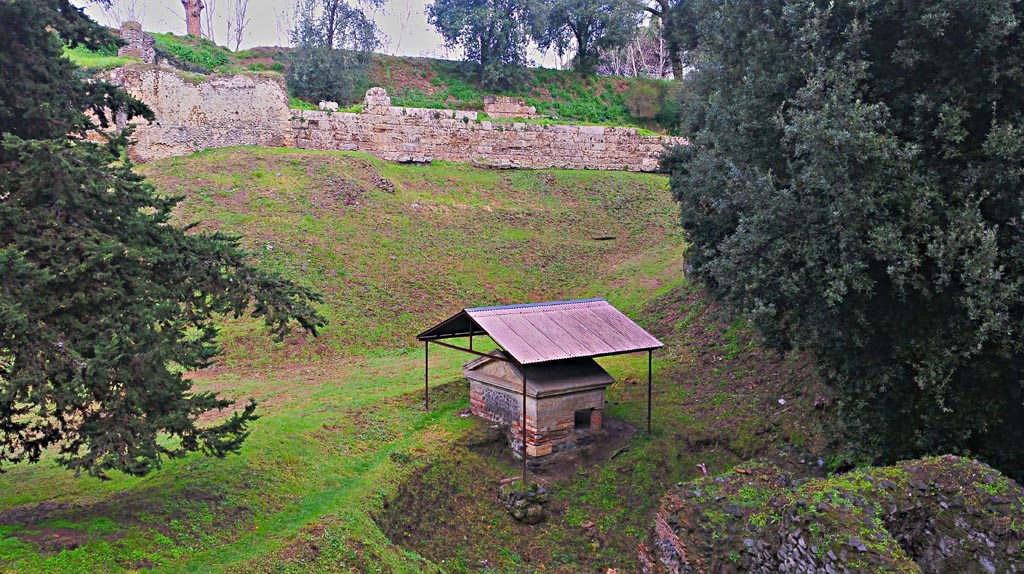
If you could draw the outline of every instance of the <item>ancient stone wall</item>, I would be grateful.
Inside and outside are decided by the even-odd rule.
[[[140,120],[130,152],[133,160],[143,162],[171,156],[185,155],[209,148],[250,145],[312,149],[364,151],[382,159],[405,162],[427,162],[435,159],[472,163],[485,167],[508,168],[546,168],[654,171],[666,143],[685,143],[684,139],[641,135],[633,128],[479,121],[478,112],[392,107],[384,89],[371,87],[363,113],[289,109],[287,91],[280,76],[252,74],[191,76],[163,66],[135,65],[112,71],[110,79],[152,108],[158,118],[152,124]]]
[[[306,149],[364,151],[384,159],[408,162],[418,162],[436,159],[473,163],[480,166],[506,168],[545,168],[653,171],[657,169],[659,156],[666,143],[686,143],[682,138],[638,135],[636,128],[491,122],[478,120],[475,112],[378,106],[370,113],[334,113],[319,111],[296,110],[292,124],[295,146]]]
[[[155,63],[155,41],[154,37],[144,32],[141,26],[138,22],[129,21],[122,24],[119,33],[120,37],[128,44],[119,48],[118,53],[119,56],[133,57],[139,59],[141,62],[151,64]]]
[[[539,117],[534,106],[528,106],[523,98],[518,98],[488,95],[483,97],[484,105],[484,112],[489,116],[493,118],[532,118]]]
[[[802,482],[772,466],[753,465],[717,476],[701,478],[672,488],[664,497],[654,525],[654,547],[641,546],[638,553],[644,574],[759,574],[798,573],[851,574],[865,572],[919,572],[923,574],[963,573],[967,574],[1024,573],[1024,488],[983,463],[951,456],[899,462],[896,466],[863,469],[830,478]]]
[[[171,69],[155,66],[136,65],[118,69],[112,72],[111,80],[148,105],[156,115],[156,122],[140,121],[134,136],[136,143],[128,150],[133,160],[143,162],[166,157],[185,155],[210,148],[246,145],[278,147],[292,145],[289,121],[291,116],[286,89],[280,76],[252,74],[220,75],[193,78]]]

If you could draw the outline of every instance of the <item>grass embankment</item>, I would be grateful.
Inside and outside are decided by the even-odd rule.
[[[496,94],[526,99],[548,123],[580,123],[617,126],[636,126],[662,132],[674,127],[675,116],[671,82],[646,78],[582,76],[571,71],[531,68],[524,70],[522,79],[513,87]],[[470,66],[460,62],[427,58],[397,57],[374,53],[370,72],[369,85],[385,87],[396,106],[442,109],[483,110],[483,96],[493,93],[481,88]],[[284,72],[289,62],[289,48],[265,47],[233,52],[206,39],[164,33],[155,35],[157,56],[190,73]],[[122,65],[128,60],[116,58],[116,52],[98,54],[81,48],[67,53],[79,65],[94,71]],[[293,99],[293,107],[310,108],[316,104]],[[361,101],[339,102],[343,108],[361,104]]]
[[[318,340],[296,335],[276,346],[254,321],[225,321],[226,356],[222,365],[195,376],[196,390],[216,390],[234,398],[256,397],[262,413],[240,455],[218,460],[195,455],[172,461],[146,478],[77,479],[48,460],[0,475],[0,572],[453,572],[596,571],[605,566],[634,570],[637,544],[646,538],[657,501],[671,484],[697,475],[700,462],[714,472],[749,457],[767,455],[795,462],[817,437],[801,364],[762,356],[740,326],[720,325],[682,277],[682,243],[664,178],[656,175],[552,171],[484,171],[460,165],[402,166],[361,155],[235,148],[157,162],[142,169],[164,193],[187,195],[177,214],[181,222],[203,220],[203,227],[242,234],[258,262],[323,291],[330,325]],[[603,295],[670,344],[656,356],[655,431],[649,438],[641,433],[614,460],[584,469],[552,486],[551,518],[535,528],[516,524],[496,503],[497,479],[516,473],[516,464],[472,445],[485,425],[457,414],[468,406],[467,387],[457,379],[465,355],[439,348],[431,351],[432,411],[421,410],[422,356],[413,334],[464,306]],[[619,382],[610,388],[607,414],[642,428],[645,417],[646,357],[623,356],[600,361]]]

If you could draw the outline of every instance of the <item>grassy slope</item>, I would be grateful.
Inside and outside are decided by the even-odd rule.
[[[294,338],[276,346],[251,322],[227,322],[225,365],[196,377],[197,389],[217,389],[232,397],[257,396],[263,412],[240,456],[217,460],[194,456],[166,463],[163,469],[143,479],[120,477],[107,483],[75,478],[49,463],[14,468],[0,480],[0,570],[16,572],[153,571],[162,572],[305,571],[303,541],[316,539],[316,571],[421,571],[430,567],[417,555],[390,543],[369,517],[405,475],[428,462],[474,423],[451,414],[467,404],[465,394],[456,389],[427,414],[418,405],[422,369],[420,353],[408,350],[415,332],[462,306],[605,294],[629,312],[679,282],[681,241],[673,226],[674,212],[662,177],[647,175],[547,171],[494,173],[451,164],[422,167],[387,164],[365,156],[285,150],[219,150],[149,165],[144,169],[162,191],[189,194],[179,212],[183,222],[203,218],[205,227],[243,233],[261,263],[322,289],[331,325],[320,339]],[[452,379],[464,357],[456,353],[431,353],[436,385]],[[618,376],[638,376],[642,361],[620,359],[613,370]],[[618,236],[614,241],[593,241],[596,234]]]
[[[240,233],[261,263],[323,290],[331,325],[319,339],[297,337],[275,346],[252,322],[227,322],[225,364],[195,376],[196,388],[260,400],[262,415],[240,455],[220,460],[194,456],[170,462],[147,478],[77,479],[48,462],[15,468],[0,478],[0,572],[486,572],[634,570],[637,545],[647,538],[656,504],[669,485],[698,475],[697,463],[717,472],[748,458],[767,456],[777,463],[796,465],[819,446],[812,391],[805,390],[806,370],[798,361],[766,356],[754,347],[741,325],[723,325],[682,278],[680,238],[664,177],[651,175],[548,171],[483,171],[459,165],[401,166],[360,155],[234,148],[158,162],[143,169],[162,191],[187,195],[178,215],[182,221],[204,220],[204,227]],[[619,456],[552,485],[552,518],[536,528],[519,525],[500,509],[494,495],[498,479],[517,472],[510,459],[471,446],[487,426],[456,414],[468,406],[466,387],[456,376],[467,356],[439,348],[431,352],[433,411],[421,411],[422,357],[413,334],[462,306],[603,295],[669,344],[656,358],[655,433],[637,436]],[[619,382],[609,390],[608,415],[644,426],[646,357],[621,356],[600,361]],[[590,238],[613,234],[611,242]]]

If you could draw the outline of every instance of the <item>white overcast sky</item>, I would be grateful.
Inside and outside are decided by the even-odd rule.
[[[424,8],[428,0],[386,0],[384,7],[373,14],[375,21],[386,37],[382,51],[391,55],[420,56],[453,59],[461,58],[461,51],[448,51],[434,28],[427,23]],[[185,32],[184,10],[180,0],[113,0],[113,8],[105,12],[95,3],[85,0],[71,0],[73,4],[85,8],[86,13],[102,24],[115,27],[118,13],[124,15],[133,12],[140,15],[144,30],[157,32],[172,32],[182,36]],[[294,0],[249,0],[248,14],[251,20],[245,31],[242,49],[257,46],[287,46],[289,42],[288,34],[294,15]],[[227,45],[227,20],[235,0],[204,0],[207,8],[203,15],[205,29],[206,12],[212,5],[214,18],[214,40],[221,45]],[[553,54],[543,55],[534,51],[529,57],[540,64],[551,67],[557,66]]]

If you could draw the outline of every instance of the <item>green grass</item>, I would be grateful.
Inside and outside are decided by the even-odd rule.
[[[73,49],[69,48],[64,48],[64,55],[73,62],[90,73],[94,73],[119,67],[137,61],[133,58],[117,56],[117,49],[109,49],[98,51],[91,51],[83,46],[79,46]]]
[[[596,76],[582,77],[571,71],[531,68],[524,71],[524,79],[513,87],[496,94],[524,99],[528,105],[532,105],[543,118],[535,121],[539,123],[581,123],[586,125],[625,126],[652,128],[662,132],[673,127],[634,117],[629,112],[627,100],[640,86],[663,93],[669,84],[664,81],[640,78],[600,77]],[[483,110],[483,97],[491,93],[480,88],[471,68],[459,62],[418,58],[399,58],[376,54],[370,81],[385,88],[396,106],[446,109]]]
[[[406,166],[382,162],[365,155],[257,149],[227,149],[148,164],[143,170],[163,193],[187,195],[176,214],[180,222],[203,220],[202,228],[243,234],[256,262],[323,291],[330,325],[318,340],[297,335],[276,345],[254,321],[224,321],[225,358],[221,366],[195,377],[195,387],[238,399],[257,398],[262,413],[240,455],[215,460],[196,455],[169,461],[145,479],[117,476],[107,483],[58,470],[49,455],[39,464],[14,467],[0,479],[0,572],[424,572],[457,570],[449,562],[435,563],[387,538],[373,519],[406,480],[440,458],[476,422],[455,415],[469,404],[463,385],[443,385],[456,379],[465,355],[441,349],[431,352],[434,407],[428,412],[421,410],[422,356],[412,335],[464,306],[605,295],[633,312],[679,282],[682,245],[664,176],[638,174],[553,171],[508,172],[480,170],[457,164]],[[617,377],[636,377],[646,365],[645,359],[622,357],[605,362]],[[640,422],[643,408],[633,395],[617,398],[612,413]],[[594,503],[611,513],[601,528],[613,528],[624,515],[603,488]],[[502,565],[519,565],[514,545],[497,558]],[[594,229],[619,237],[611,242],[590,239]],[[630,517],[633,530],[643,531],[644,517]],[[378,185],[382,177],[393,185],[393,193]],[[599,478],[610,489],[612,476]]]
[[[155,46],[157,51],[169,56],[180,64],[187,64],[199,69],[186,70],[206,73],[236,71],[238,58],[225,48],[217,45],[208,39],[191,36],[180,37],[170,33],[153,33],[156,42]]]
[[[38,464],[15,467],[0,477],[0,572],[311,573],[358,572],[565,572],[636,569],[636,546],[647,539],[660,496],[674,483],[696,476],[698,463],[718,472],[770,448],[783,450],[792,431],[813,444],[813,396],[798,365],[762,355],[742,324],[721,324],[683,276],[683,239],[664,175],[550,170],[494,171],[443,162],[422,166],[392,164],[361,154],[274,149],[222,149],[156,162],[140,168],[162,193],[186,196],[175,215],[180,222],[202,221],[201,229],[241,234],[255,262],[322,291],[329,325],[317,339],[296,334],[276,345],[253,320],[223,320],[223,362],[193,377],[195,389],[259,402],[261,415],[239,455],[216,460],[194,455],[171,461],[144,479],[119,476],[108,482],[76,477],[55,467],[51,454]],[[534,528],[516,524],[495,501],[496,482],[519,468],[512,460],[479,453],[466,444],[488,426],[457,414],[468,406],[467,389],[458,372],[467,355],[440,348],[431,348],[431,411],[422,410],[423,363],[416,333],[466,306],[603,296],[667,343],[655,356],[654,433],[639,433],[612,460],[584,468],[551,486],[553,509],[548,521]],[[624,355],[599,360],[618,382],[608,389],[605,415],[645,428],[647,356]],[[749,491],[741,498],[752,506],[764,498],[761,492]],[[775,400],[781,395],[789,400],[786,411]]]
[[[270,344],[255,323],[229,321],[223,326],[229,348],[228,365],[268,365],[283,360],[317,360],[333,354],[359,354],[408,346],[424,324],[442,317],[465,304],[498,304],[605,294],[616,302],[638,303],[660,291],[628,288],[630,274],[647,273],[666,284],[681,276],[679,261],[684,242],[676,229],[674,208],[662,175],[557,171],[488,171],[440,161],[429,167],[392,164],[363,155],[300,152],[289,150],[210,151],[194,157],[173,159],[146,167],[146,173],[170,194],[191,194],[178,213],[182,220],[207,222],[206,227],[225,225],[246,237],[246,245],[260,264],[322,290],[325,298],[324,311],[331,323],[318,340],[296,336],[280,344]],[[389,180],[395,192],[379,189],[376,180]],[[601,289],[606,277],[621,289]],[[596,234],[617,236],[611,241],[594,241]]]

